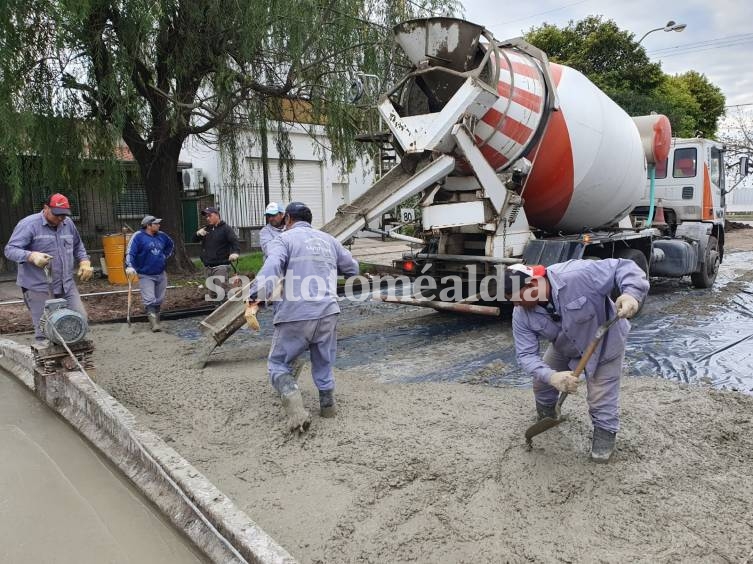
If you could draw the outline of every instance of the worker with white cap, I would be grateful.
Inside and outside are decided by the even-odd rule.
[[[636,314],[649,289],[649,283],[644,272],[633,261],[624,259],[605,259],[601,260],[574,260],[549,266],[516,264],[506,268],[503,275],[505,297],[515,304],[512,323],[517,360],[523,370],[532,376],[536,408],[539,419],[547,417],[556,418],[555,406],[560,392],[575,393],[580,380],[571,373],[594,337],[599,326],[615,316],[622,318],[609,331],[596,348],[585,368],[589,413],[594,427],[591,456],[595,462],[607,462],[612,454],[619,425],[619,385],[630,324],[627,320]],[[550,344],[542,357],[539,351],[539,339],[548,340]],[[620,291],[619,296],[614,303],[610,297],[614,287]]]
[[[264,259],[268,258],[269,244],[278,237],[279,237],[284,230],[283,220],[284,216],[284,209],[274,202],[270,202],[266,207],[265,212],[266,225],[260,230],[260,244]]]
[[[168,235],[160,231],[160,225],[163,220],[152,215],[146,215],[141,222],[141,230],[133,235],[129,241],[126,253],[126,274],[129,279],[135,279],[138,274],[140,292],[142,300],[151,328],[153,332],[161,331],[160,318],[160,309],[165,297],[167,287],[166,262],[174,250],[174,242]]]

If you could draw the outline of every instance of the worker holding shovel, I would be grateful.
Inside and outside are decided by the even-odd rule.
[[[504,272],[504,295],[515,304],[512,325],[518,363],[532,378],[538,419],[558,419],[556,407],[559,395],[577,392],[579,378],[572,373],[588,349],[589,357],[584,365],[589,413],[594,427],[591,456],[594,461],[607,462],[614,451],[616,434],[619,429],[619,385],[630,324],[627,320],[636,314],[649,289],[645,273],[633,261],[624,259],[574,260],[546,267],[517,264],[507,267]],[[605,333],[601,330],[597,344],[589,348],[598,330],[616,316],[620,319]],[[546,339],[550,344],[542,357],[539,352],[539,339]],[[615,303],[609,298],[615,287],[620,291]]]
[[[168,235],[160,231],[162,219],[151,215],[146,215],[141,222],[141,230],[130,239],[126,253],[126,275],[132,282],[138,274],[142,302],[145,309],[152,333],[161,331],[160,314],[161,305],[165,298],[167,286],[166,264],[174,249],[174,242]]]

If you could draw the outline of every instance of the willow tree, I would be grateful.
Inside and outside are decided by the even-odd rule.
[[[402,2],[371,0],[6,0],[0,19],[0,161],[12,190],[23,191],[23,157],[33,154],[45,164],[41,168],[61,182],[75,182],[77,161],[84,157],[113,161],[118,143],[124,141],[137,161],[151,212],[178,226],[180,190],[176,172],[180,150],[188,137],[215,132],[231,146],[240,135],[263,133],[279,116],[280,100],[305,100],[308,117],[314,115],[332,144],[333,158],[347,166],[358,152],[354,140],[359,120],[347,94],[355,73],[373,74],[387,80],[392,67],[392,25],[401,20],[456,10],[455,0],[425,0]],[[278,141],[284,160],[292,158],[282,129]],[[190,268],[183,246],[179,244],[177,268]]]

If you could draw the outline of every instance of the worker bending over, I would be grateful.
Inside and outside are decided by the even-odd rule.
[[[630,323],[626,320],[636,314],[649,289],[645,273],[632,260],[618,259],[574,260],[546,267],[517,264],[506,268],[504,272],[505,296],[514,302],[512,326],[518,363],[533,379],[533,390],[539,419],[556,416],[555,407],[560,392],[575,393],[580,382],[572,373],[601,324],[616,315],[622,319],[611,328],[595,350],[584,370],[586,382],[589,413],[593,424],[592,459],[598,462],[608,461],[614,449],[616,434],[619,429],[619,386]],[[542,358],[539,352],[539,338],[550,342]],[[615,287],[620,291],[615,303],[609,298]]]

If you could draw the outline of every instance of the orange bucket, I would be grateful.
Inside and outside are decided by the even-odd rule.
[[[119,234],[107,235],[102,237],[105,261],[107,268],[109,282],[113,284],[122,284],[124,285],[128,283],[125,271],[125,257],[128,243],[132,234],[130,233],[121,233]]]

